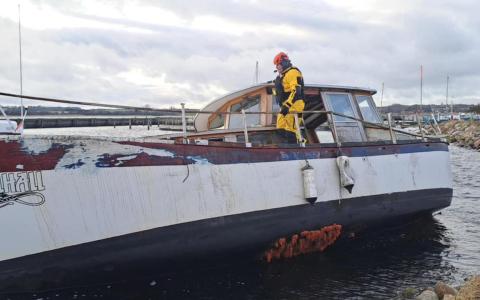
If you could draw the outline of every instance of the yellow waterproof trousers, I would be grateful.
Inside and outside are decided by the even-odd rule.
[[[305,102],[302,100],[298,100],[293,103],[293,104],[289,109],[290,114],[285,115],[284,117],[280,112],[277,116],[277,120],[276,127],[279,129],[281,129],[295,133],[297,135],[297,132],[295,124],[295,117],[293,113],[294,112],[299,113],[303,112],[305,106]],[[297,137],[298,142],[299,141],[303,138],[301,136],[297,136]],[[302,121],[299,117],[299,123],[300,125]]]

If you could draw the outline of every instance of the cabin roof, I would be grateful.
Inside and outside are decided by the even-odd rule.
[[[274,86],[269,83],[264,83],[262,84],[256,85],[234,92],[223,96],[215,100],[208,104],[203,108],[199,111],[216,111],[226,103],[233,99],[234,99],[244,94],[248,94],[249,93],[263,88],[269,86]],[[204,113],[200,113],[195,116],[194,125],[196,129],[201,131],[206,130],[205,126],[200,126],[200,124],[207,124],[210,114]]]
[[[271,82],[267,82],[248,87],[223,96],[213,101],[205,106],[201,111],[216,111],[220,108],[226,103],[245,94],[268,87],[272,87],[275,85]],[[376,90],[368,88],[357,87],[351,86],[329,85],[323,84],[306,84],[304,88],[317,88],[321,90],[325,90],[354,91],[366,92],[372,95],[376,94]],[[201,131],[206,130],[205,125],[201,127],[201,124],[207,124],[210,114],[204,113],[200,113],[195,116],[194,125],[196,129]]]

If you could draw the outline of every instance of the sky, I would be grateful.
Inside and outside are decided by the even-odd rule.
[[[480,82],[480,19],[478,15],[480,4],[477,0],[327,0],[298,1],[214,0],[197,1],[124,0],[22,0],[20,1],[0,1],[0,92],[20,93],[18,9],[20,3],[23,76],[23,93],[27,95],[109,103],[166,108],[185,102],[189,108],[200,108],[220,96],[255,84],[255,64],[259,63],[259,83],[275,78],[272,59],[280,50],[288,53],[294,65],[301,69],[306,83],[347,85],[373,88],[379,92],[374,97],[377,104],[418,104],[420,100],[420,66],[423,65],[423,104],[440,104],[446,101],[446,82],[449,75],[449,100],[455,103],[480,104],[480,92],[477,88]],[[19,102],[0,96],[0,104],[11,105]],[[382,82],[384,86],[383,103],[381,99]]]

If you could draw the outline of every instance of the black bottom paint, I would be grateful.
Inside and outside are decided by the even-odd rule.
[[[167,272],[174,269],[187,268],[194,264],[211,264],[224,259],[259,258],[261,253],[269,247],[270,243],[280,237],[307,230],[312,230],[336,223],[344,226],[343,237],[348,232],[364,229],[367,225],[392,224],[419,214],[430,213],[450,205],[452,194],[452,189],[431,189],[425,190],[381,195],[310,204],[255,212],[203,220],[155,229],[32,255],[6,261],[0,263],[0,290],[35,290],[68,285],[103,281],[108,282],[125,273],[133,275],[137,272],[163,269]]]

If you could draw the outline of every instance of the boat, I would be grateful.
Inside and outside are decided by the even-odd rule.
[[[305,112],[296,115],[298,134],[306,138],[306,143],[287,143],[280,131],[274,127],[279,106],[272,92],[273,83],[261,83],[227,95],[210,103],[197,114],[194,121],[196,131],[137,138],[50,135],[46,136],[0,134],[0,234],[3,238],[0,248],[0,281],[2,286],[19,284],[21,278],[46,278],[48,274],[62,274],[80,270],[116,270],[124,265],[165,264],[246,253],[268,261],[310,252],[307,244],[297,249],[294,244],[300,239],[322,239],[324,244],[310,243],[312,248],[323,250],[338,238],[347,235],[351,230],[432,213],[450,205],[452,197],[452,176],[447,142],[439,138],[400,131],[382,121],[372,97],[377,91],[367,88],[310,84],[305,86]]]

